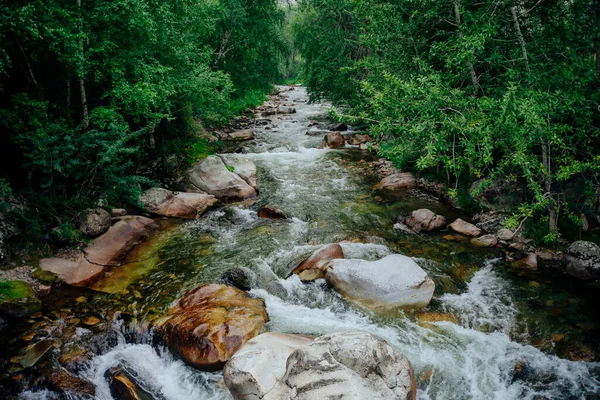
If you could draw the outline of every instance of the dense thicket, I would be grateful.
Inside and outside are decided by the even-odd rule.
[[[17,191],[29,206],[25,217],[40,234],[43,224],[67,226],[78,210],[101,198],[112,206],[136,201],[140,188],[148,182],[148,170],[182,162],[179,155],[195,155],[209,151],[196,135],[206,126],[222,123],[247,106],[246,100],[262,101],[266,92],[279,76],[278,62],[285,47],[280,34],[283,17],[276,0],[4,0],[0,5],[0,194],[1,201],[10,190]]]
[[[442,172],[453,195],[479,178],[478,190],[497,182],[520,182],[526,186],[526,195],[511,224],[530,216],[540,216],[546,221],[545,240],[555,239],[560,215],[567,215],[579,223],[580,213],[597,211],[594,206],[600,171],[599,90],[600,56],[600,2],[592,0],[554,1],[523,0],[454,0],[426,1],[302,0],[296,33],[306,65],[306,80],[314,98],[327,97],[350,106],[346,116],[368,125],[381,141],[380,153],[401,165]]]

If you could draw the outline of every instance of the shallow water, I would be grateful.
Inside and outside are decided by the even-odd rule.
[[[377,181],[364,161],[374,160],[371,154],[349,147],[339,150],[319,149],[323,137],[305,136],[310,120],[326,120],[329,104],[307,104],[305,88],[284,93],[297,110],[296,114],[271,117],[273,129],[256,128],[256,139],[242,146],[259,169],[260,198],[253,204],[236,204],[213,210],[197,221],[181,222],[164,221],[164,230],[130,256],[133,262],[95,288],[111,293],[93,297],[83,311],[105,317],[117,309],[131,314],[134,321],[152,320],[182,293],[203,283],[218,282],[220,274],[232,267],[246,268],[255,276],[252,294],[265,299],[270,319],[269,330],[316,335],[345,330],[358,330],[378,334],[408,356],[416,370],[419,399],[575,399],[600,398],[600,363],[567,360],[562,357],[589,349],[596,355],[598,349],[595,287],[564,281],[562,274],[513,270],[503,265],[496,251],[472,248],[463,242],[443,240],[444,232],[415,236],[392,229],[397,216],[417,208],[429,208],[452,219],[457,213],[436,202],[406,194],[385,193],[371,189]],[[320,245],[340,241],[347,257],[375,260],[393,252],[412,256],[436,281],[436,293],[426,315],[420,312],[375,315],[347,303],[323,282],[304,286],[296,276],[288,277],[290,271]],[[103,374],[119,364],[158,399],[229,399],[220,375],[197,372],[172,357],[168,351],[152,345],[151,334],[137,334],[135,340],[124,334],[117,345],[106,349],[106,354],[96,357],[81,374],[95,382],[100,400],[112,398]],[[281,209],[293,216],[292,221],[260,220],[255,212],[265,203]],[[46,398],[49,392],[26,392],[24,398]],[[514,368],[524,362],[525,372],[515,375]]]

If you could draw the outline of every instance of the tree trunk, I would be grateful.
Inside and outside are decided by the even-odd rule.
[[[224,35],[221,43],[219,51],[211,67],[213,70],[217,68],[218,64],[218,63],[226,54],[229,50],[227,47],[228,42],[230,38],[231,32],[231,30],[227,30]]]
[[[467,63],[469,70],[473,87],[473,97],[477,97],[478,93],[478,77],[473,64],[469,59]],[[459,4],[459,0],[453,0],[454,11],[456,22],[458,29],[458,35],[460,39],[465,39],[462,31],[461,20],[460,8]]]
[[[596,40],[598,40],[598,46],[596,54],[596,72],[599,78],[600,78],[600,37]],[[600,30],[600,0],[596,0],[596,8],[597,26],[599,32]],[[597,32],[597,35],[600,35],[600,33]]]
[[[557,228],[557,215],[555,207],[554,198],[552,197],[551,172],[551,161],[550,146],[543,139],[541,144],[542,148],[542,159],[545,172],[543,180],[543,187],[545,194],[548,198],[547,210],[549,219],[549,233],[553,233]]]
[[[517,7],[511,7],[511,12],[516,31],[521,48],[521,49],[526,66],[527,70],[529,71],[528,55],[524,38],[521,30],[520,25],[517,14]]]
[[[81,0],[76,0],[78,8],[80,33],[79,46],[80,58],[78,68],[79,83],[80,95],[82,107],[82,121],[85,129],[89,128],[89,117],[85,84],[84,77],[84,62],[85,58],[84,49],[83,28],[82,17],[82,10],[81,12],[82,5]]]

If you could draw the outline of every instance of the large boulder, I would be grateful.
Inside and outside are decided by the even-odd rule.
[[[409,360],[401,353],[393,348],[384,340],[368,333],[356,332],[344,332],[321,336],[311,343],[296,350],[288,358],[285,373],[272,390],[264,396],[262,400],[278,400],[282,399],[293,400],[332,399],[351,400],[387,400],[391,399],[408,400],[416,400],[416,385],[413,368]]]
[[[386,177],[381,180],[381,182],[374,186],[375,189],[398,190],[415,189],[417,185],[415,177],[412,173],[404,173],[395,173]]]
[[[563,259],[566,265],[566,272],[570,275],[583,280],[591,280],[600,278],[600,247],[592,242],[584,241],[576,241],[569,246],[563,253]]]
[[[399,308],[420,308],[428,305],[433,295],[435,284],[423,269],[411,258],[403,255],[393,254],[373,262],[357,259],[335,259],[328,264],[325,270],[325,275],[328,282],[347,299],[357,302],[366,307],[374,310]]]
[[[173,192],[162,188],[151,188],[143,193],[140,199],[148,211],[154,214],[165,216],[192,219],[198,218],[207,208],[215,204],[217,200],[214,196],[204,193]]]
[[[258,191],[257,176],[257,169],[255,164],[249,159],[245,157],[239,155],[233,154],[224,154],[219,156],[226,165],[233,169],[233,172],[245,181],[249,185]]]
[[[16,280],[14,281],[4,281],[0,282],[0,313],[19,318],[28,316],[40,310],[41,308],[41,303],[30,285],[24,281]]]
[[[167,315],[156,323],[168,347],[190,365],[196,368],[204,370],[216,370],[221,368],[247,341],[263,332],[268,321],[264,300],[253,298],[239,289],[223,285],[213,284],[203,285],[188,292],[177,301],[169,310]]]
[[[341,133],[339,132],[334,132],[330,133],[325,136],[325,140],[327,147],[332,148],[339,148],[344,146],[345,144],[345,140]]]
[[[406,218],[405,223],[407,226],[415,232],[430,231],[442,228],[446,225],[446,218],[442,216],[435,213],[428,209],[420,209],[412,211],[410,215]]]
[[[95,209],[89,209],[82,213],[79,220],[80,224],[80,230],[86,235],[91,237],[95,237],[104,233],[110,228],[111,224],[111,216],[108,212],[101,208],[97,208]]]
[[[256,197],[258,192],[235,172],[235,167],[228,168],[220,157],[216,156],[209,156],[198,163],[187,172],[185,178],[189,184],[195,188],[210,194],[220,199],[227,200],[241,200]]]
[[[298,275],[303,282],[310,282],[324,277],[324,269],[331,260],[336,259],[343,259],[344,255],[342,247],[338,244],[331,244],[324,246],[314,252],[294,269],[291,273]]]
[[[149,237],[158,226],[153,220],[140,216],[129,216],[120,218],[106,233],[97,238],[80,253],[70,258],[62,257],[47,258],[40,260],[40,269],[53,273],[66,283],[73,286],[88,287],[100,279],[108,267],[115,267],[120,266],[131,249]]]
[[[312,342],[313,338],[300,335],[273,332],[269,332],[260,335],[247,342],[225,365],[223,374],[225,383],[235,400],[260,400],[275,387],[277,381],[283,377],[286,371],[286,365],[288,358],[295,350]]]
[[[226,140],[238,141],[242,141],[254,139],[254,133],[252,129],[242,129],[244,130],[239,130],[232,132],[227,135]]]
[[[468,236],[473,236],[475,237],[480,235],[482,231],[478,227],[459,218],[449,225],[449,228],[454,231]]]

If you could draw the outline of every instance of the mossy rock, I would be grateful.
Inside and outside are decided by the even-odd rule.
[[[29,284],[23,281],[8,281],[0,282],[0,312],[15,317],[25,317],[41,310],[41,301],[37,298],[35,293]]]
[[[55,282],[57,278],[58,277],[51,272],[42,270],[38,268],[33,271],[33,276],[42,283],[45,284],[51,284]]]

